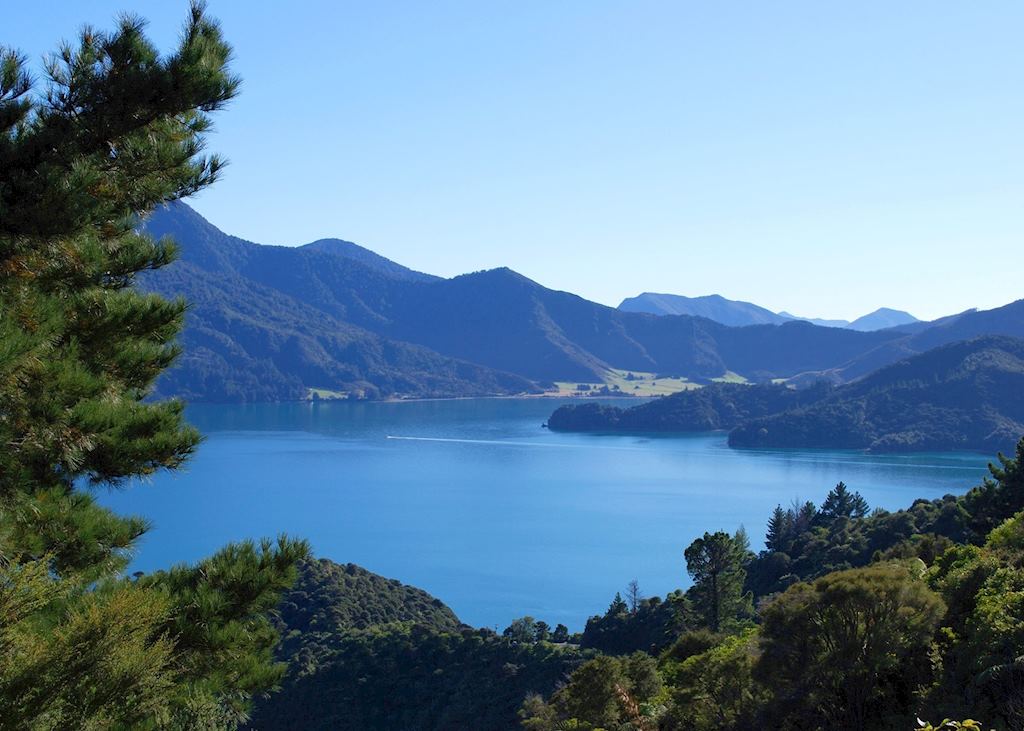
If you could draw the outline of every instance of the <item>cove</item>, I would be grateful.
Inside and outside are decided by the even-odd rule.
[[[540,426],[562,401],[553,399],[478,399],[410,402],[340,402],[189,406],[187,418],[207,436],[187,468],[99,495],[102,502],[119,512],[146,516],[154,527],[143,539],[131,570],[150,571],[209,555],[228,541],[287,533],[309,539],[316,555],[351,563],[425,589],[449,605],[465,623],[502,629],[515,617],[530,615],[580,631],[589,615],[604,612],[615,593],[635,577],[648,597],[689,585],[682,550],[703,531],[747,529],[754,551],[763,547],[764,528],[773,507],[798,499],[819,502],[840,479],[875,507],[907,508],[915,499],[962,493],[980,482],[993,455],[959,453],[869,456],[860,452],[728,449],[724,433],[675,436],[602,436],[553,433]]]

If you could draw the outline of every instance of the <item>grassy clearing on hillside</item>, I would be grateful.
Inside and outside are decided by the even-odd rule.
[[[731,371],[727,371],[724,375],[719,377],[710,379],[714,382],[725,383],[734,383],[747,384],[749,383],[748,379],[741,375]]]
[[[654,397],[668,395],[682,391],[698,389],[703,386],[684,377],[664,377],[650,372],[630,371],[622,369],[611,369],[606,372],[603,381],[582,382],[576,381],[555,381],[556,390],[546,391],[543,396],[556,397],[591,396],[599,397]],[[351,392],[321,388],[307,388],[306,400],[343,400],[351,397]],[[722,376],[711,380],[716,382],[739,383],[750,383],[746,378],[733,372],[727,372]]]
[[[603,382],[556,382],[557,390],[554,395],[562,396],[585,395],[606,387],[610,390],[610,394],[601,393],[601,395],[613,395],[644,397],[661,396],[692,389],[701,388],[699,384],[694,383],[685,378],[659,377],[653,373],[614,369],[607,371]]]
[[[340,391],[318,388],[308,388],[306,398],[309,400],[316,398],[323,400],[333,400],[346,399],[350,396],[348,391]]]

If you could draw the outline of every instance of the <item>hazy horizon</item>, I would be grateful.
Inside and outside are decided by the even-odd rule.
[[[1018,87],[1024,52],[1017,37],[1024,6],[1003,1],[980,8],[950,3],[864,4],[830,7],[808,2],[774,6],[683,6],[674,3],[538,2],[511,5],[293,2],[283,6],[214,0],[208,4],[236,51],[235,69],[244,79],[241,97],[217,118],[211,148],[232,160],[220,184],[188,203],[225,232],[261,243],[293,245],[327,237],[348,239],[411,268],[445,276],[505,265],[543,284],[612,306],[644,291],[696,296],[713,293],[804,316],[851,320],[884,305],[928,320],[972,307],[991,308],[1019,299],[1024,147],[1018,129],[1024,106]],[[53,0],[11,7],[0,42],[27,52],[41,76],[41,55],[54,50],[57,37],[72,38],[84,20],[107,29],[121,10],[149,18],[151,35],[169,50],[187,12],[187,4],[99,0],[87,4]]]

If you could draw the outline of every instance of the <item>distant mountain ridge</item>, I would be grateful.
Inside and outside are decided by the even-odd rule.
[[[638,296],[623,300],[618,309],[627,312],[639,312],[657,315],[688,315],[704,317],[728,326],[741,326],[759,324],[780,324],[796,318],[787,317],[751,303],[727,299],[717,294],[695,297],[645,292]]]
[[[882,307],[851,322],[848,326],[852,330],[869,331],[911,325],[920,321],[908,312]]]
[[[180,261],[139,278],[140,287],[171,296],[185,296],[192,304],[182,337],[184,356],[158,383],[158,393],[202,401],[262,401],[306,398],[311,393],[355,398],[484,396],[538,392],[557,381],[600,382],[613,369],[683,377],[702,383],[731,372],[758,383],[775,378],[849,380],[870,362],[870,370],[924,349],[924,344],[991,332],[1014,335],[1022,328],[1020,316],[990,311],[977,321],[964,314],[936,333],[928,327],[912,334],[896,329],[867,332],[814,326],[802,321],[732,328],[704,317],[625,312],[542,286],[506,268],[442,279],[413,271],[349,242],[328,239],[302,247],[262,246],[223,233],[182,203],[156,210],[143,227],[153,235],[174,237],[180,248]]]
[[[853,321],[800,317],[783,311],[778,313],[752,303],[729,299],[717,294],[696,297],[647,292],[624,300],[617,309],[628,312],[640,312],[657,315],[687,315],[704,317],[726,325],[738,327],[759,324],[779,324],[795,320],[808,322],[823,327],[846,328],[865,332],[912,324],[920,321],[908,312],[883,307]]]
[[[845,328],[850,325],[850,321],[841,319],[808,318],[795,315],[785,311],[777,313],[787,319],[808,322],[815,325],[823,327]]]

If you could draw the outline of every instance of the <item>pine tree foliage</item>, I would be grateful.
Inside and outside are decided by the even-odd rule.
[[[765,544],[768,550],[773,551],[782,550],[785,538],[792,532],[793,514],[782,509],[781,505],[777,505],[768,521]]]
[[[990,531],[1020,510],[1024,503],[1024,437],[1017,444],[1014,457],[1008,457],[1000,453],[997,457],[997,463],[989,463],[990,477],[986,478],[981,485],[971,490],[964,498],[965,507],[971,516],[970,529],[976,542],[981,542]]]
[[[831,524],[840,519],[863,518],[868,512],[869,506],[865,499],[857,492],[851,492],[843,482],[839,482],[828,494],[819,512],[820,519],[827,524]]]
[[[186,304],[139,293],[131,285],[136,274],[168,264],[175,254],[171,242],[155,242],[134,231],[139,217],[160,204],[195,192],[214,181],[223,164],[217,157],[201,157],[210,114],[234,96],[239,81],[226,69],[231,50],[199,5],[194,5],[177,53],[163,60],[143,34],[143,21],[127,16],[113,33],[84,28],[76,47],[66,43],[47,63],[47,87],[37,93],[22,57],[12,50],[0,50],[0,296],[4,306],[0,332],[0,403],[5,417],[0,424],[5,447],[0,463],[0,480],[4,493],[58,485],[68,488],[79,478],[105,484],[179,465],[194,450],[199,434],[183,424],[180,402],[144,403],[142,397],[178,353],[172,340],[180,329]]]
[[[272,687],[282,675],[270,656],[276,636],[267,616],[294,577],[296,561],[307,553],[305,543],[289,540],[229,546],[197,566],[181,566],[132,582],[122,576],[135,542],[149,527],[142,518],[117,515],[97,504],[89,486],[117,487],[160,470],[177,468],[193,453],[201,437],[184,422],[181,402],[146,400],[156,378],[179,354],[175,342],[187,305],[135,290],[135,276],[173,261],[174,243],[154,240],[135,231],[141,218],[158,206],[199,191],[216,180],[224,162],[203,152],[212,116],[236,95],[240,80],[229,71],[231,49],[201,3],[193,3],[175,52],[163,57],[146,37],[143,20],[125,15],[111,32],[86,27],[47,60],[42,82],[34,78],[22,53],[0,47],[0,683],[0,720],[24,728],[230,728],[244,715],[249,697]]]
[[[695,607],[711,630],[717,632],[727,623],[748,615],[752,610],[752,598],[742,590],[746,576],[745,566],[752,557],[745,531],[741,528],[733,537],[724,532],[708,533],[697,539],[685,550],[687,570],[694,582],[691,592]]]

